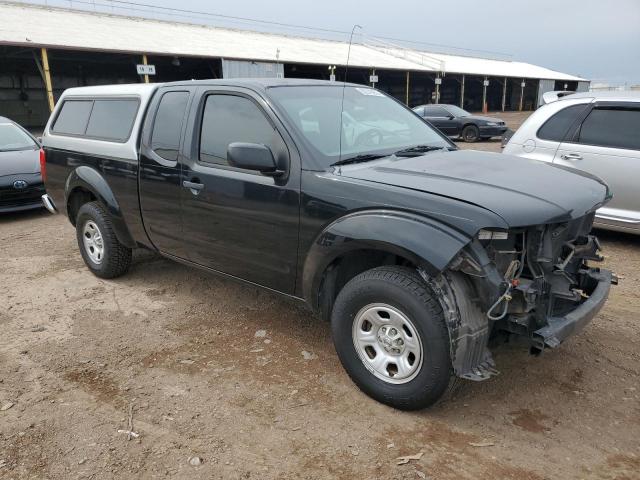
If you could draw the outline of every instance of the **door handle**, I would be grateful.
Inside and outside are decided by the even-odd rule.
[[[187,181],[186,180],[182,182],[183,186],[184,187],[190,189],[191,193],[197,196],[199,192],[204,189],[204,184],[195,182]]]
[[[576,153],[566,153],[568,154],[563,154],[561,155],[561,159],[565,160],[574,161],[578,160],[582,160],[583,158],[580,154]]]

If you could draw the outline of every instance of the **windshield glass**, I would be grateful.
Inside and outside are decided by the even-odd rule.
[[[471,114],[463,109],[454,105],[447,105],[446,107],[448,111],[452,113],[455,117],[461,117],[470,116]]]
[[[377,90],[365,87],[345,87],[344,92],[344,109],[341,122],[341,113],[343,86],[306,86],[274,87],[268,90],[271,96],[281,108],[294,126],[300,131],[313,149],[325,168],[338,160],[366,154],[384,154],[389,155],[398,150],[418,145],[426,145],[442,148],[453,147],[449,142],[412,112]]]
[[[6,123],[0,123],[0,151],[19,150],[33,149],[36,145],[30,136],[14,124]]]

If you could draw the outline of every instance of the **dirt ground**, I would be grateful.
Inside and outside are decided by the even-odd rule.
[[[608,264],[621,278],[604,310],[584,331],[555,350],[533,358],[520,345],[504,344],[493,352],[501,374],[489,381],[465,385],[451,400],[432,409],[414,413],[399,412],[379,404],[359,392],[341,368],[332,346],[328,325],[314,320],[307,311],[274,295],[198,272],[146,252],[137,252],[130,274],[111,282],[97,279],[84,267],[76,245],[74,230],[63,216],[38,212],[0,216],[0,478],[74,479],[78,478],[339,479],[640,479],[640,237],[603,232],[601,236]],[[423,453],[419,459],[397,466],[397,457]],[[471,146],[499,151],[499,140]],[[136,439],[127,440],[130,410]],[[523,118],[522,114],[500,115],[513,124]]]

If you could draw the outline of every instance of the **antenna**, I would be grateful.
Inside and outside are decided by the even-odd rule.
[[[345,75],[343,84],[341,104],[340,115],[339,141],[339,161],[342,160],[342,127],[344,107],[344,102],[345,94],[348,72],[350,56],[350,52],[354,34],[356,28],[362,29],[362,26],[355,24],[352,29],[351,33],[348,47],[348,51],[345,70]]]

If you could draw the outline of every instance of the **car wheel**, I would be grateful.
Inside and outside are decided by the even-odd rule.
[[[451,383],[453,373],[450,356],[449,337],[441,306],[435,295],[415,271],[404,267],[386,266],[365,271],[348,282],[336,298],[331,319],[332,336],[339,357],[345,370],[360,389],[372,398],[398,409],[407,410],[420,409],[434,404],[447,390]]]
[[[123,275],[130,267],[132,256],[132,250],[119,242],[115,234],[111,220],[109,216],[98,202],[91,202],[83,205],[79,210],[76,220],[76,235],[81,254],[86,265],[96,276],[103,278],[113,278]]]
[[[462,133],[462,137],[465,142],[467,142],[472,143],[477,141],[479,137],[479,128],[474,125],[468,125],[463,129]]]

